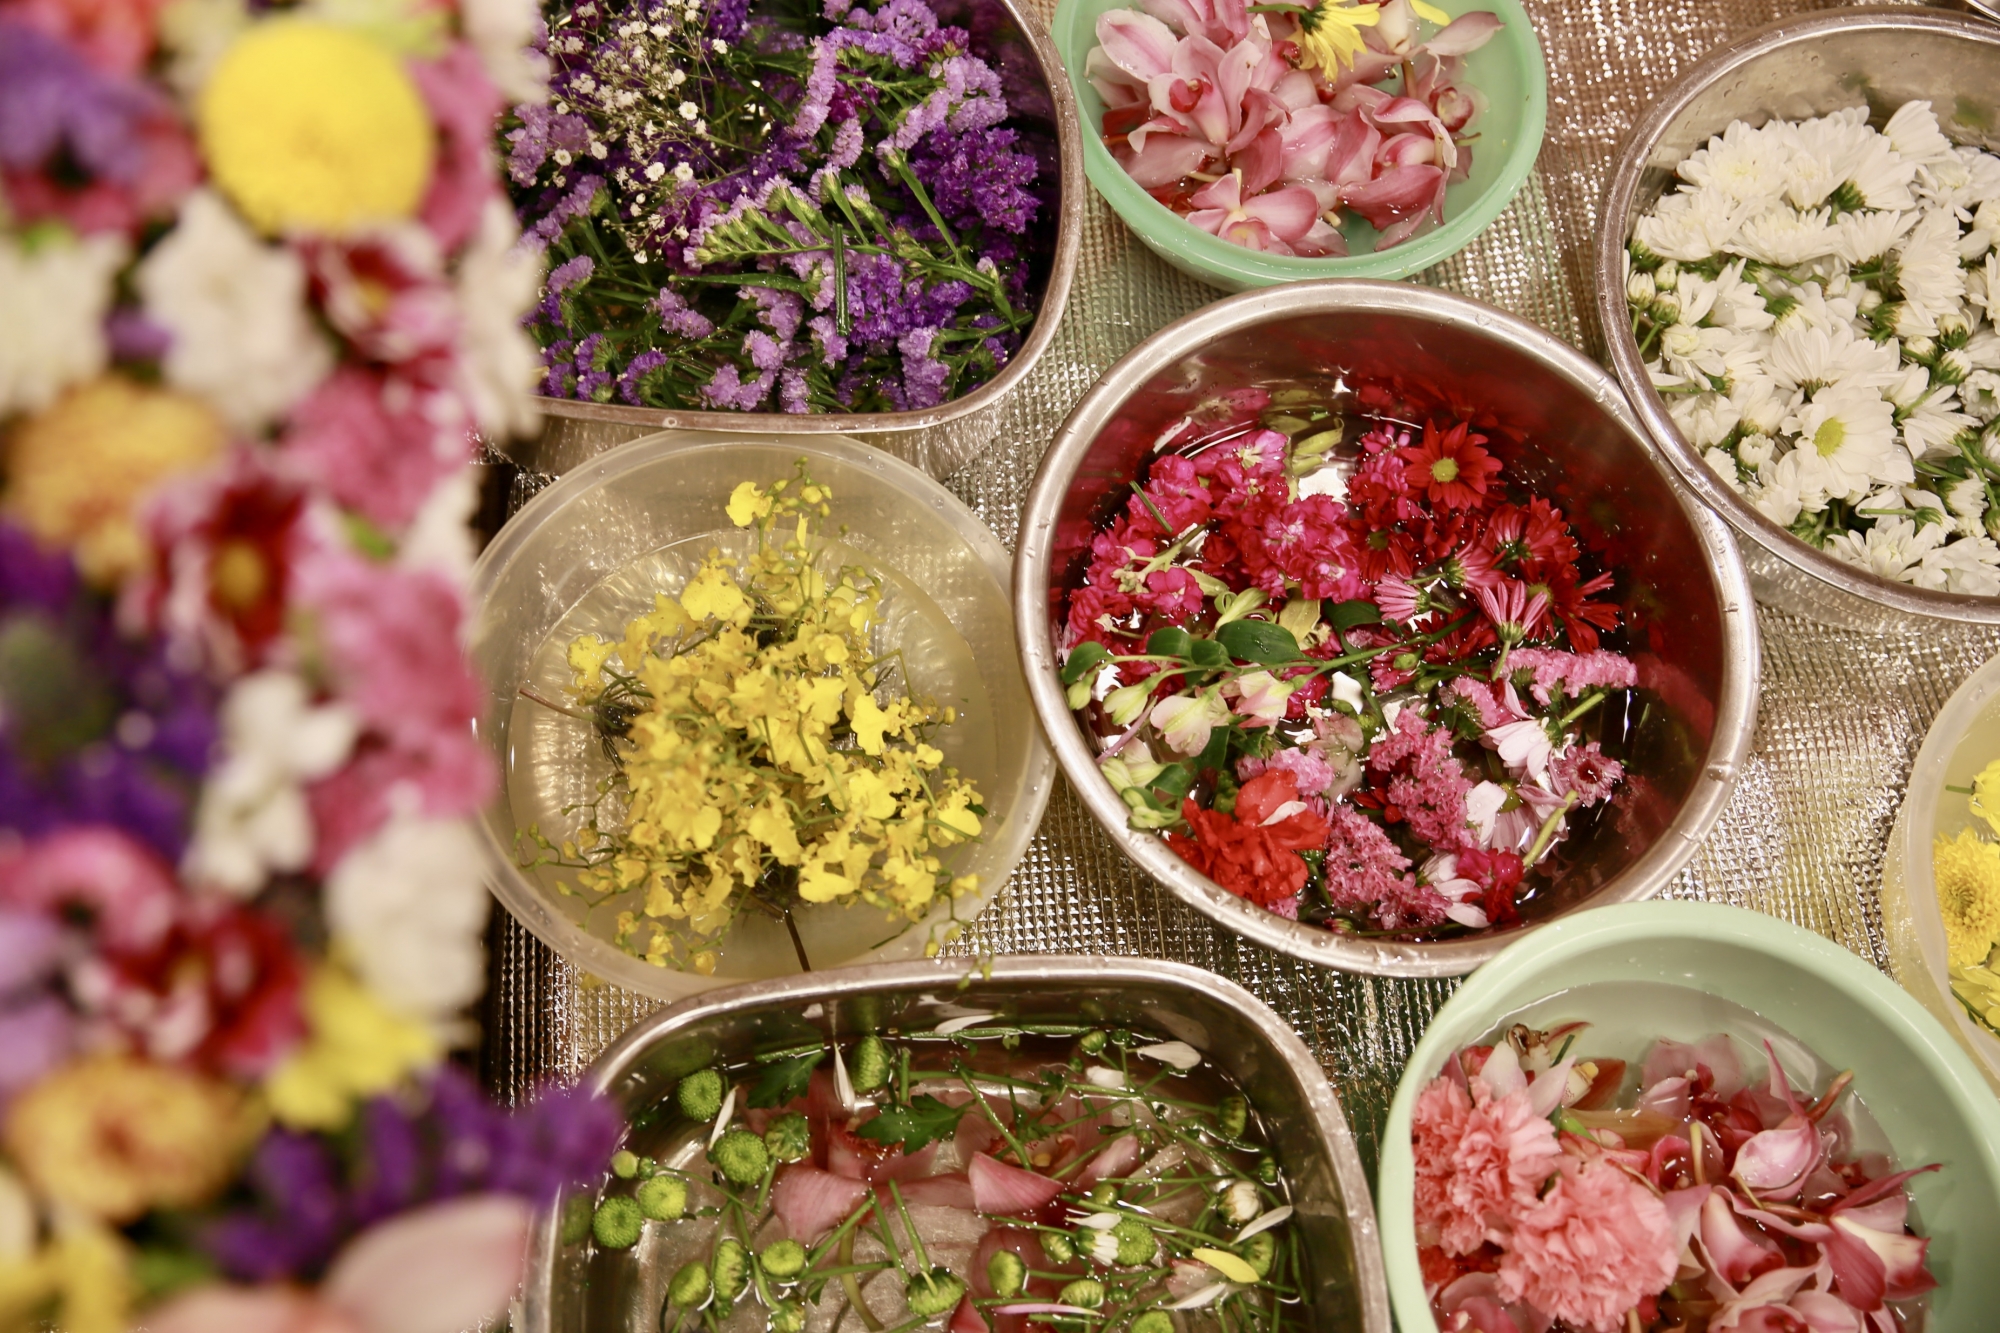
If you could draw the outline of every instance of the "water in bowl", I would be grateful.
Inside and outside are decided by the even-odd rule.
[[[880,697],[905,693],[958,709],[958,721],[937,729],[932,738],[950,765],[965,773],[996,772],[999,743],[987,690],[970,647],[932,597],[898,571],[838,540],[821,539],[816,564],[827,575],[845,566],[861,566],[883,586],[872,640],[878,653],[899,652],[902,679],[890,678]],[[540,828],[555,843],[578,837],[600,784],[615,771],[590,723],[517,694],[505,744],[507,796],[516,829]],[[566,660],[569,645],[584,633],[619,640],[629,620],[653,608],[655,594],[678,595],[712,549],[742,561],[753,549],[748,531],[728,528],[676,541],[638,558],[600,582],[561,618],[536,650],[522,681],[522,689],[559,703],[574,678]],[[803,905],[793,911],[802,947],[814,967],[832,966],[883,945],[909,930],[929,930],[950,917],[945,903],[915,927],[868,905]],[[789,974],[799,970],[799,957],[784,923],[746,907],[715,949],[715,974],[744,980]],[[643,893],[622,894],[594,904],[556,887],[572,873],[545,866],[525,867],[523,872],[537,883],[551,904],[598,938],[613,941],[618,914],[640,909]],[[967,853],[963,845],[943,855],[948,868]]]

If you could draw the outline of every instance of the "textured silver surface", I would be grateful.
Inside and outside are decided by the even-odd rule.
[[[1891,822],[1925,727],[1959,682],[2000,648],[2000,629],[1930,625],[1875,635],[1829,628],[1765,607],[1760,711],[1750,756],[1730,804],[1670,894],[1736,903],[1791,919],[1888,968],[1879,912],[1880,865]],[[1114,848],[1072,792],[1060,785],[1023,862],[962,948],[1014,953],[1089,951],[1183,960],[1240,982],[1293,1024],[1333,1079],[1370,1168],[1390,1095],[1416,1039],[1454,982],[1392,980],[1335,973],[1243,941],[1157,888]],[[1508,211],[1467,250],[1420,279],[1499,305],[1602,357],[1589,275],[1599,209],[1619,143],[1655,95],[1711,48],[1772,20],[1815,7],[1767,0],[1603,0],[1585,5],[1529,0],[1550,68],[1550,125],[1536,174]],[[1010,544],[1037,460],[1064,416],[1103,371],[1148,333],[1219,296],[1152,258],[1095,197],[1086,210],[1080,265],[1067,316],[1044,357],[1005,409],[995,445],[948,482]],[[572,1078],[653,1004],[579,979],[510,921],[496,922],[485,1068],[498,1091],[517,1096],[545,1077]]]

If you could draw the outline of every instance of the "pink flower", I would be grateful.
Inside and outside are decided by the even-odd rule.
[[[1593,741],[1573,748],[1551,760],[1549,767],[1551,784],[1559,793],[1575,792],[1580,807],[1588,807],[1608,799],[1622,779],[1624,770],[1619,761],[1604,755],[1598,742]]]
[[[407,227],[378,231],[348,243],[316,238],[300,243],[323,315],[368,360],[396,363],[420,360],[446,363],[458,338],[460,319],[454,292],[444,276],[442,257],[435,240],[423,228]]]
[[[338,368],[293,409],[283,443],[283,461],[289,470],[393,536],[399,536],[440,482],[468,463],[473,449],[459,398],[450,392],[416,383],[400,375],[350,365]]]
[[[1195,524],[1206,523],[1212,514],[1208,491],[1199,476],[1193,460],[1182,454],[1170,453],[1157,458],[1143,489],[1152,509],[1165,519],[1171,533],[1178,533]],[[1144,507],[1135,496],[1128,506]]]
[[[1408,874],[1410,863],[1384,831],[1350,805],[1335,802],[1328,811],[1329,835],[1325,859],[1326,895],[1336,911],[1365,914],[1384,899],[1401,900],[1413,879]]]
[[[1422,1092],[1413,1115],[1412,1142],[1416,1176],[1416,1221],[1420,1245],[1432,1238],[1449,1254],[1474,1253],[1489,1240],[1499,1242],[1518,1231],[1518,1219],[1540,1206],[1536,1196],[1563,1159],[1551,1122],[1533,1109],[1526,1085],[1497,1098],[1483,1078],[1471,1078],[1468,1091],[1443,1074]]]
[[[1194,209],[1186,218],[1193,225],[1248,249],[1284,255],[1320,256],[1346,253],[1345,241],[1320,216],[1319,202],[1310,191],[1298,186],[1280,187],[1245,199],[1243,172],[1239,169],[1217,179],[1191,198]]]
[[[1547,625],[1550,600],[1547,591],[1530,592],[1526,585],[1512,579],[1502,579],[1492,586],[1476,587],[1475,593],[1479,603],[1502,642],[1511,645],[1529,638]]]
[[[1636,684],[1636,669],[1629,659],[1620,654],[1602,649],[1584,653],[1571,653],[1556,649],[1522,647],[1510,653],[1507,664],[1510,677],[1525,671],[1533,674],[1529,686],[1534,697],[1545,706],[1551,702],[1553,691],[1559,688],[1573,700],[1592,688],[1628,688]]]
[[[492,147],[493,126],[503,103],[473,48],[458,41],[435,60],[410,60],[408,68],[440,130],[440,149],[419,217],[446,253],[454,253],[474,235],[485,203],[498,194]]]
[[[1475,784],[1460,761],[1446,754],[1433,763],[1415,764],[1407,773],[1399,772],[1388,781],[1385,794],[1401,811],[1415,837],[1439,852],[1466,851],[1478,845],[1466,801]]]
[[[1154,706],[1150,715],[1151,724],[1160,731],[1163,741],[1172,749],[1183,755],[1199,755],[1206,746],[1214,727],[1228,724],[1231,715],[1228,708],[1214,692],[1205,691],[1197,695],[1179,694],[1170,696]]]
[[[80,825],[63,828],[20,846],[0,858],[0,905],[51,914],[82,914],[104,947],[135,953],[152,949],[166,939],[178,916],[182,893],[170,869],[152,850],[110,826]]]
[[[1539,1203],[1516,1214],[1507,1251],[1500,1263],[1498,1294],[1504,1302],[1524,1301],[1535,1309],[1597,1333],[1609,1333],[1619,1327],[1626,1311],[1675,1280],[1678,1248],[1674,1228],[1663,1203],[1647,1188],[1604,1159],[1562,1158],[1560,1178]]]
[[[1244,672],[1230,684],[1237,699],[1236,713],[1244,719],[1246,726],[1257,727],[1273,725],[1285,716],[1292,690],[1289,685],[1275,678],[1267,671]]]

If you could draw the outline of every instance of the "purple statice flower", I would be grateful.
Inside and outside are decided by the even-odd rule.
[[[607,401],[615,378],[603,363],[611,348],[602,334],[591,333],[578,343],[573,363],[577,375],[574,396],[579,399],[599,401]]]
[[[784,366],[786,358],[787,345],[779,342],[768,333],[760,329],[745,334],[741,350],[759,372],[775,372]]]
[[[746,34],[749,6],[749,0],[709,0],[706,30],[710,37],[733,43],[741,41]]]
[[[668,332],[693,340],[705,337],[714,331],[714,323],[688,306],[680,295],[667,288],[662,288],[652,307]]]
[[[749,381],[742,380],[738,367],[731,361],[719,365],[709,383],[699,390],[701,399],[710,407],[743,411],[754,411],[761,405],[770,392],[775,376],[773,371],[763,371]]]
[[[837,83],[837,75],[841,45],[821,39],[813,43],[813,64],[805,85],[803,99],[791,125],[793,133],[805,138],[815,135],[826,122]]]
[[[811,319],[807,324],[819,349],[822,364],[828,368],[836,367],[848,358],[848,340],[838,330],[832,317],[822,315]]]
[[[666,354],[656,349],[651,349],[635,355],[619,378],[618,393],[622,400],[631,405],[641,405],[640,385],[644,377],[667,363],[668,359]]]
[[[950,374],[949,366],[929,354],[938,330],[932,328],[919,328],[903,335],[897,345],[902,358],[905,394],[908,410],[923,410],[943,403]]]
[[[560,148],[574,154],[585,152],[590,141],[589,123],[584,117],[571,113],[559,113],[542,104],[522,104],[514,108],[514,114],[522,123],[505,136],[511,146],[508,157],[509,175],[516,183],[525,186],[533,183],[550,154]]]
[[[782,409],[787,413],[804,414],[811,410],[808,395],[808,379],[805,370],[792,366],[783,371],[780,377],[779,397]]]
[[[1018,133],[1007,128],[986,128],[962,131],[946,128],[927,136],[909,155],[910,168],[948,224],[968,228],[979,224],[1013,235],[1024,234],[1038,212],[1039,201],[1028,188],[1040,171],[1033,155],[1017,149]]]
[[[599,192],[604,186],[604,179],[592,173],[580,178],[530,230],[529,235],[544,245],[553,241],[572,220],[587,215],[591,210]]]
[[[28,837],[74,823],[104,823],[120,828],[174,861],[186,846],[193,804],[217,737],[215,686],[171,664],[162,641],[130,638],[118,629],[110,602],[82,586],[66,556],[42,552],[28,533],[0,522],[0,644],[4,644],[7,667],[0,683],[0,825]]]
[[[347,1240],[376,1221],[424,1204],[474,1193],[509,1193],[543,1207],[563,1189],[598,1179],[622,1132],[622,1119],[610,1103],[577,1090],[548,1091],[530,1105],[510,1110],[490,1103],[467,1076],[447,1066],[436,1074],[416,1104],[389,1095],[364,1102],[351,1129],[335,1134],[311,1134],[279,1128],[264,1136],[253,1155],[245,1181],[248,1197],[199,1228],[198,1243],[225,1276],[246,1282],[312,1281]]]
[[[781,342],[789,343],[795,338],[804,314],[804,304],[799,295],[766,287],[752,288],[752,299],[759,310],[759,318]]]
[[[561,264],[549,273],[546,284],[549,295],[558,295],[582,284],[592,276],[595,270],[595,262],[588,255],[578,255]]]
[[[10,18],[0,17],[0,167],[21,171],[37,170],[60,152],[90,177],[122,183],[135,181],[145,169],[147,150],[141,124],[165,111],[160,95],[145,85],[101,74],[67,43]]]

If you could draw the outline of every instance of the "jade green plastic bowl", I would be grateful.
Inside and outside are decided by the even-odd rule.
[[[1819,936],[1760,913],[1706,903],[1667,901],[1605,907],[1547,924],[1479,969],[1439,1012],[1408,1063],[1384,1132],[1377,1199],[1392,1306],[1403,1333],[1421,1333],[1434,1327],[1419,1267],[1413,1220],[1412,1106],[1454,1050],[1488,1039],[1503,1018],[1570,988],[1605,982],[1667,983],[1734,1002],[1789,1033],[1834,1069],[1855,1070],[1855,1092],[1880,1126],[1900,1167],[1940,1162],[1944,1169],[1912,1180],[1913,1223],[1932,1240],[1928,1257],[1941,1286],[1931,1294],[1929,1333],[1991,1333],[2000,1304],[2000,1265],[1992,1261],[2000,1239],[2000,1106],[1969,1058],[1926,1010],[1873,967]],[[1686,1040],[1729,1025],[1693,996],[1688,1004],[1610,1005],[1595,1015],[1557,1005],[1537,1017],[1597,1018],[1601,1039],[1644,1031]],[[1641,1049],[1604,1051],[1636,1059]]]
[[[1543,138],[1546,115],[1546,70],[1542,50],[1520,0],[1454,0],[1447,8],[1453,15],[1485,8],[1501,18],[1503,29],[1467,59],[1467,83],[1487,96],[1488,106],[1474,126],[1473,167],[1467,179],[1448,188],[1444,224],[1379,254],[1370,252],[1376,233],[1364,220],[1351,216],[1342,229],[1354,254],[1339,259],[1271,255],[1245,249],[1190,225],[1140,187],[1116,161],[1102,139],[1103,102],[1084,75],[1099,16],[1113,9],[1133,7],[1136,0],[1060,0],[1052,22],[1053,37],[1077,98],[1087,175],[1095,188],[1146,246],[1181,271],[1231,292],[1306,279],[1345,277],[1400,279],[1442,261],[1465,247],[1506,208],[1529,176]]]

